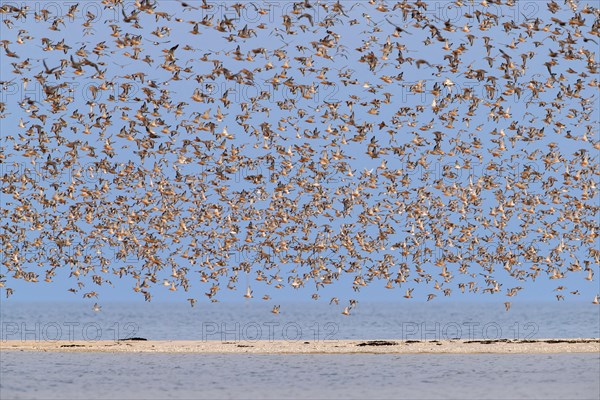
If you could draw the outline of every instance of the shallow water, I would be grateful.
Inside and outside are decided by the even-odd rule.
[[[102,399],[107,398],[146,399],[172,398],[344,398],[477,399],[563,398],[596,399],[600,396],[600,354],[489,355],[441,355],[246,355],[59,353],[2,352],[0,359],[0,399]],[[340,307],[320,304],[282,304],[280,316],[271,314],[269,306],[260,303],[220,304],[202,305],[192,308],[184,304],[150,304],[122,303],[104,304],[101,312],[95,313],[86,305],[70,303],[31,303],[3,302],[0,311],[2,339],[55,340],[88,339],[109,340],[134,336],[155,339],[221,340],[276,339],[298,340],[361,339],[541,338],[599,337],[600,306],[573,303],[517,304],[507,313],[501,304],[465,304],[461,303],[421,304],[360,303],[350,316],[340,315]]]
[[[1,357],[0,399],[95,399],[230,398],[329,398],[460,399],[597,399],[600,394],[600,356],[595,354],[494,355],[488,354],[466,355],[240,355],[61,353],[4,352]]]
[[[270,313],[270,306],[264,303],[219,303],[192,307],[181,303],[106,303],[100,312],[93,312],[88,305],[69,303],[32,303],[2,302],[0,309],[0,340],[12,339],[43,340],[112,340],[134,336],[157,340],[268,340],[277,339],[300,340],[363,339],[488,339],[507,338],[514,339],[600,337],[600,306],[584,303],[516,303],[508,313],[501,304],[428,303],[397,304],[383,303],[360,303],[350,316],[341,315],[341,307],[317,303],[282,304],[280,315]]]

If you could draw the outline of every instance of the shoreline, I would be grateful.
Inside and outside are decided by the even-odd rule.
[[[282,340],[236,341],[204,340],[189,341],[185,340],[130,340],[108,341],[34,341],[9,340],[0,341],[0,351],[57,352],[144,353],[221,354],[397,354],[537,354],[564,353],[600,353],[600,338],[590,338],[588,339],[546,339],[524,340],[499,339],[495,340],[342,340],[318,341],[286,341]]]

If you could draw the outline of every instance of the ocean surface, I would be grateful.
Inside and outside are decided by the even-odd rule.
[[[270,313],[272,305],[258,302],[200,304],[193,308],[186,303],[103,303],[101,311],[93,312],[89,304],[63,303],[24,303],[1,301],[0,306],[0,340],[113,340],[131,337],[142,337],[151,340],[277,340],[394,339],[492,339],[581,338],[600,337],[600,307],[594,304],[557,302],[549,303],[514,303],[507,313],[502,303],[361,303],[347,316],[341,314],[343,307],[318,303],[281,303],[281,313],[277,315]]]
[[[449,354],[397,355],[356,354],[352,355],[240,355],[2,352],[0,356],[0,399],[219,399],[276,398],[367,399],[598,399],[600,395],[600,354],[585,354],[501,355],[487,354],[453,355]],[[501,304],[395,304],[383,303],[361,304],[348,316],[340,315],[341,307],[316,304],[282,304],[280,315],[271,314],[269,306],[253,303],[200,305],[192,308],[184,304],[104,304],[101,312],[93,312],[88,305],[68,303],[20,303],[0,302],[1,340],[112,340],[116,338],[139,337],[150,339],[225,340],[324,340],[347,339],[556,338],[599,337],[600,307],[594,305],[566,303],[514,304],[508,313]]]
[[[376,355],[370,354],[348,355],[236,355],[156,354],[54,353],[4,352],[1,358],[0,399],[15,399],[233,399],[303,399],[307,398],[330,399],[599,399],[600,356],[596,354],[496,355],[485,354],[471,355]]]

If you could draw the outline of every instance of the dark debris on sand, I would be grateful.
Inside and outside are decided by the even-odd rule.
[[[360,347],[367,346],[391,346],[399,344],[397,342],[380,340],[373,340],[375,341],[371,341],[363,342],[356,345]]]

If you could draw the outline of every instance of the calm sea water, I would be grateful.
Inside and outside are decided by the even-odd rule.
[[[48,353],[8,352],[2,354],[1,362],[0,399],[167,399],[279,398],[362,399],[374,398],[415,399],[599,399],[600,356],[595,354],[499,355],[374,355],[370,354],[348,355],[230,355],[160,354]]]
[[[341,315],[341,307],[315,303],[282,304],[279,316],[272,314],[268,305],[256,302],[235,304],[223,303],[200,305],[193,308],[186,304],[111,303],[103,304],[101,312],[92,311],[89,304],[59,303],[20,303],[3,301],[0,307],[1,340],[12,339],[43,340],[111,340],[135,336],[149,339],[198,340],[271,340],[275,339],[298,340],[372,339],[480,339],[511,338],[509,339],[600,337],[600,306],[584,303],[517,303],[506,313],[503,304],[424,303],[400,304],[378,303],[362,303],[348,316]]]
[[[3,352],[0,357],[0,399],[82,399],[300,398],[495,399],[598,399],[600,395],[600,354],[496,355],[485,354],[471,355],[238,355],[62,353]],[[273,315],[265,304],[215,304],[193,308],[180,304],[104,304],[101,312],[94,312],[87,306],[65,303],[20,303],[2,302],[0,309],[2,339],[46,340],[96,339],[109,340],[134,336],[151,339],[250,340],[286,339],[291,340],[360,339],[534,338],[599,337],[600,307],[586,304],[517,304],[507,313],[501,304],[362,304],[349,316],[342,316],[340,307],[315,304],[282,304],[280,315]]]

